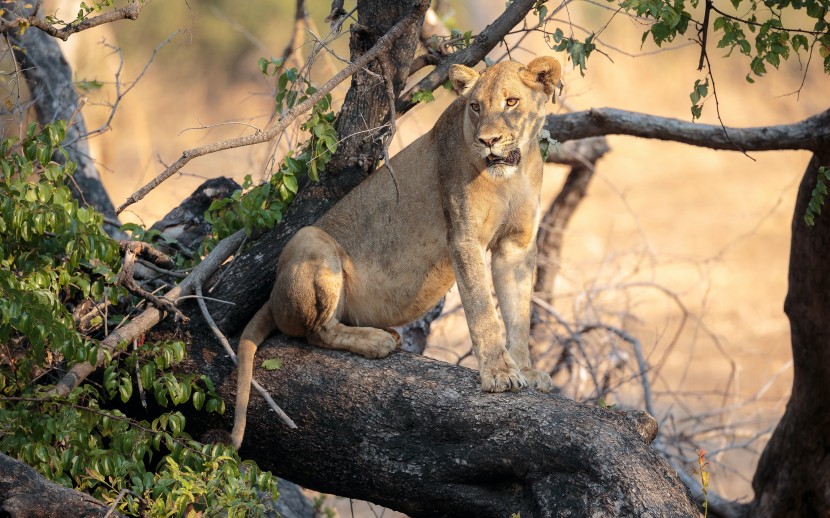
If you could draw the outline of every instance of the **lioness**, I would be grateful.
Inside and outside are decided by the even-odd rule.
[[[456,280],[479,364],[482,389],[494,392],[518,389],[529,385],[546,392],[551,388],[550,376],[531,367],[528,348],[532,286],[543,166],[537,142],[548,101],[560,77],[561,65],[553,57],[539,57],[526,66],[513,62],[498,63],[480,73],[463,65],[452,65],[448,75],[461,96],[444,111],[432,130],[401,151],[389,163],[354,189],[312,226],[301,229],[286,245],[277,263],[277,277],[269,300],[244,329],[238,346],[238,382],[232,443],[238,449],[243,439],[256,347],[275,329],[326,348],[347,350],[371,358],[384,358],[397,346],[395,337],[383,329],[412,321],[436,304]],[[502,338],[484,257],[488,248],[492,254],[492,280],[506,329],[506,345]]]

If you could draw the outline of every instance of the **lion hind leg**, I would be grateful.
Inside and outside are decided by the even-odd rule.
[[[393,351],[398,343],[398,338],[391,333],[380,329],[369,327],[354,327],[345,325],[333,318],[316,333],[308,335],[308,341],[319,346],[331,349],[350,351],[368,358],[384,358]]]

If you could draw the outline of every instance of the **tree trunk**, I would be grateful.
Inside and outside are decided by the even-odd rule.
[[[250,317],[267,299],[274,281],[276,260],[285,244],[297,230],[314,222],[347,193],[373,171],[382,151],[382,139],[377,138],[386,132],[385,128],[367,132],[374,128],[379,128],[389,120],[389,101],[385,82],[380,75],[380,65],[375,61],[369,68],[373,73],[362,71],[353,76],[351,85],[337,120],[337,130],[341,140],[337,152],[326,169],[337,174],[324,174],[319,182],[305,185],[280,223],[256,242],[247,253],[240,256],[228,270],[221,285],[211,295],[235,305],[207,303],[219,327],[229,332],[239,330]],[[352,30],[351,45],[353,60],[368,49],[394,25],[415,9],[421,12],[419,22],[410,26],[406,33],[394,43],[390,52],[386,54],[393,77],[394,94],[398,95],[403,87],[416,48],[421,22],[429,2],[373,0],[358,0],[359,27]]]
[[[825,202],[824,213],[815,218],[815,226],[809,227],[803,218],[817,180],[818,167],[830,165],[830,142],[824,142],[823,151],[814,154],[800,185],[793,219],[788,293],[785,302],[785,311],[790,320],[794,374],[792,393],[784,414],[761,456],[753,481],[755,496],[751,517],[807,517],[830,516],[830,408],[827,404],[827,384],[830,379],[830,269],[827,265],[827,257],[830,250],[830,208]]]
[[[524,517],[565,516],[694,516],[698,514],[687,490],[670,467],[648,444],[656,433],[656,422],[644,412],[619,412],[576,403],[560,396],[527,390],[516,393],[482,393],[476,371],[400,351],[383,360],[370,360],[356,355],[322,349],[278,335],[261,345],[257,362],[278,356],[283,366],[277,371],[256,370],[255,376],[299,426],[294,431],[280,424],[260,397],[252,398],[242,456],[255,460],[261,468],[315,490],[372,501],[414,516],[445,516],[508,517],[517,512]],[[209,374],[225,401],[234,398],[236,379],[232,363],[194,327],[195,339],[184,368],[189,372]],[[231,428],[232,412],[226,412],[220,423],[205,414],[188,414],[188,429],[198,434],[200,426]]]
[[[14,55],[29,88],[39,122],[45,124],[60,120],[73,121],[67,129],[64,146],[71,161],[78,165],[70,187],[74,196],[80,203],[90,205],[106,217],[104,228],[112,236],[123,238],[118,225],[114,207],[103,185],[86,141],[83,137],[87,132],[83,116],[79,111],[79,100],[72,82],[72,72],[58,44],[54,38],[35,28],[29,28],[22,34],[11,31],[7,34],[13,45]],[[27,3],[25,7],[15,6],[15,13],[31,12],[33,6]],[[56,152],[54,159],[63,162],[63,157]]]

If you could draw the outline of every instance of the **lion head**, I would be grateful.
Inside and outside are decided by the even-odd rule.
[[[448,75],[459,94],[467,99],[464,120],[464,136],[480,166],[485,167],[492,177],[509,177],[517,171],[524,155],[536,149],[538,136],[544,120],[544,105],[553,92],[561,73],[561,64],[554,57],[540,57],[531,61],[527,66],[514,62],[504,62],[491,66],[480,73],[463,65],[452,65]]]

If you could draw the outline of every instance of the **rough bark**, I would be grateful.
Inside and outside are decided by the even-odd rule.
[[[335,155],[326,168],[335,174],[324,174],[319,183],[309,184],[302,189],[280,224],[257,241],[246,254],[241,255],[226,273],[223,282],[212,294],[215,298],[235,303],[233,305],[209,303],[210,311],[222,329],[231,332],[238,330],[266,300],[274,280],[276,259],[287,241],[297,230],[314,222],[329,208],[374,170],[375,165],[382,152],[382,140],[377,138],[386,131],[368,132],[364,130],[378,128],[389,121],[389,104],[385,83],[379,75],[380,65],[376,62],[368,66],[372,73],[364,71],[354,76],[337,121],[338,134],[342,140]],[[358,2],[359,28],[352,30],[352,61],[368,49],[395,24],[415,9],[419,11],[421,21],[429,2],[362,0]],[[400,93],[416,47],[420,30],[420,21],[411,26],[393,45],[386,57],[394,70],[393,87],[396,95]]]
[[[797,123],[749,128],[724,128],[720,126],[687,122],[675,119],[610,108],[599,108],[578,112],[548,115],[545,127],[553,138],[561,142],[577,139],[617,134],[677,142],[719,150],[748,151],[786,150],[790,149],[811,150],[820,149],[822,141],[830,138],[830,110],[822,112]]]
[[[105,504],[96,500],[90,496],[58,485],[46,479],[26,464],[0,453],[0,516],[12,518],[61,518],[69,516],[86,517],[106,517],[109,509]],[[123,516],[114,512],[108,516]]]
[[[31,94],[38,120],[42,125],[59,120],[74,121],[67,129],[64,146],[71,161],[78,165],[70,185],[74,197],[82,203],[90,205],[106,217],[105,230],[112,236],[124,237],[119,231],[114,207],[103,185],[86,141],[83,137],[87,132],[83,117],[79,111],[79,100],[72,81],[72,72],[55,39],[40,30],[30,29],[21,34],[17,31],[8,31],[8,36],[13,45],[14,55],[25,78]],[[31,4],[26,8],[21,8],[19,12],[32,14]],[[56,153],[53,159],[63,162],[63,156]]]
[[[162,240],[156,240],[153,246],[167,253],[183,252],[191,256],[195,254],[204,239],[211,230],[210,224],[205,220],[205,213],[213,201],[231,196],[234,192],[242,187],[232,179],[219,177],[204,182],[194,192],[160,220],[152,225],[151,230],[159,231],[168,238],[176,240],[176,245],[167,244]]]
[[[400,114],[404,113],[413,107],[416,103],[412,102],[412,93],[421,90],[433,91],[447,81],[449,68],[454,64],[461,64],[469,66],[475,66],[497,45],[502,42],[507,34],[525,19],[527,15],[537,2],[536,0],[514,0],[501,15],[476,36],[467,48],[442,57],[430,73],[396,100],[396,111]]]
[[[830,165],[830,138],[819,152],[814,155],[800,184],[792,225],[791,251],[787,294],[784,309],[790,321],[793,359],[793,384],[791,396],[784,414],[761,456],[753,481],[755,496],[751,517],[797,517],[830,516],[830,410],[826,404],[827,384],[830,374],[830,274],[826,260],[830,246],[830,217],[825,204],[825,212],[816,218],[814,227],[807,226],[803,218],[816,183],[818,167]]]
[[[694,516],[698,513],[687,490],[667,463],[647,444],[656,434],[656,421],[640,412],[626,414],[575,403],[562,397],[528,390],[517,393],[490,394],[481,392],[476,371],[398,351],[384,360],[369,360],[355,355],[321,349],[276,335],[261,345],[257,362],[279,356],[283,366],[279,371],[257,371],[255,375],[300,427],[294,431],[278,424],[260,397],[252,398],[245,441],[240,454],[280,476],[320,491],[372,501],[414,516],[450,516],[505,517],[517,512],[526,517],[559,516]],[[188,371],[210,374],[224,399],[231,401],[236,381],[232,365],[209,340],[198,337],[185,366]],[[220,425],[229,430],[232,413],[227,411]],[[196,418],[189,418],[189,427],[197,424]]]

